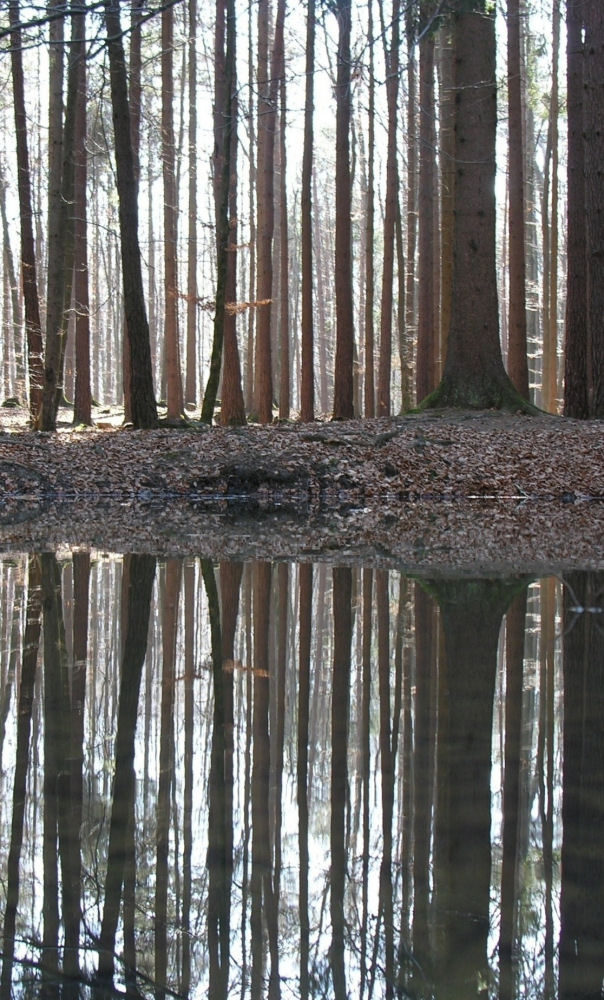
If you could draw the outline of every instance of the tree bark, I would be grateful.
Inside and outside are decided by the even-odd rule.
[[[397,145],[399,54],[400,40],[399,22],[400,16],[400,0],[393,0],[392,8],[390,49],[386,51],[388,124],[383,264],[381,306],[379,374],[378,381],[378,416],[390,415],[391,405],[392,332],[395,236],[395,230],[398,184]]]
[[[533,408],[516,391],[504,369],[500,345],[495,250],[495,146],[496,124],[495,39],[495,14],[486,0],[472,0],[472,4],[458,4],[454,17],[456,56],[455,91],[456,108],[455,159],[456,166],[452,320],[443,375],[439,386],[423,403],[423,407],[500,408],[532,412]]]
[[[301,421],[308,422],[314,420],[314,333],[313,310],[313,261],[312,238],[312,177],[314,132],[313,127],[314,105],[314,92],[315,12],[315,0],[309,0],[307,7],[305,105],[301,192],[301,278],[302,282],[301,353]]]
[[[86,95],[87,78],[85,52],[85,14],[74,14],[74,30],[77,34],[74,40],[77,71],[77,97],[74,145],[74,298],[75,320],[75,364],[74,423],[90,425],[92,421],[91,412],[92,402],[90,374],[90,333],[89,310],[87,220],[87,165],[86,132],[87,128]]]
[[[154,394],[148,324],[143,289],[138,229],[137,191],[131,141],[130,118],[127,90],[127,77],[120,22],[118,0],[105,0],[105,19],[108,45],[119,207],[120,234],[125,318],[130,350],[132,403],[132,421],[137,429],[157,427],[157,408]]]
[[[351,25],[351,0],[337,0],[336,11],[338,22],[337,78],[336,87],[336,181],[335,264],[336,327],[336,343],[334,385],[333,418],[338,420],[353,418],[353,374],[354,328],[352,281],[351,185],[350,149],[351,93],[351,56],[350,47]]]
[[[173,106],[174,88],[173,55],[174,13],[172,5],[168,5],[163,9],[161,17],[162,29],[162,99],[161,122],[161,146],[164,200],[164,262],[165,356],[167,391],[167,418],[169,422],[177,422],[182,419],[184,404],[181,368],[178,320],[177,227],[178,203],[175,163],[175,147]]]
[[[527,349],[526,308],[525,223],[523,114],[522,101],[521,46],[520,18],[521,14],[521,0],[508,0],[507,33],[508,73],[508,104],[509,196],[508,218],[509,238],[509,306],[508,373],[518,392],[525,398],[529,399],[529,389]]]
[[[435,388],[436,380],[434,366],[437,338],[434,290],[435,255],[434,246],[434,228],[435,214],[433,194],[436,176],[435,147],[436,137],[435,120],[434,69],[434,37],[431,28],[425,24],[419,45],[419,78],[420,89],[419,106],[420,114],[419,137],[418,270],[418,318],[416,384],[417,398],[421,400]]]
[[[587,223],[587,260],[588,264],[587,295],[590,381],[589,388],[589,411],[592,418],[604,418],[604,131],[602,124],[604,117],[604,5],[598,0],[586,0],[583,6],[585,35],[584,52],[585,77],[584,82],[585,188],[585,207]]]
[[[589,415],[588,392],[588,372],[586,252],[585,190],[583,130],[583,74],[582,5],[579,0],[567,0],[567,104],[568,126],[567,179],[567,286],[565,328],[565,371],[564,412],[566,416],[585,419]]]
[[[17,158],[17,173],[21,237],[21,260],[29,376],[29,401],[31,418],[34,423],[39,419],[41,405],[44,373],[42,360],[43,348],[37,282],[31,182],[27,136],[27,122],[22,55],[22,39],[20,27],[20,4],[15,0],[11,0],[9,7],[11,58]]]

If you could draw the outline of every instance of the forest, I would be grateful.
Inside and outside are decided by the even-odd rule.
[[[34,428],[55,431],[60,407],[69,404],[75,426],[91,424],[93,405],[124,406],[124,421],[139,429],[197,420],[233,425],[250,421],[387,416],[421,406],[556,412],[584,419],[604,416],[604,314],[603,199],[604,11],[599,0],[412,0],[313,0],[290,6],[283,0],[135,3],[52,0],[43,5],[9,0],[0,13],[1,106],[0,207],[2,219],[0,377],[4,404],[25,406]]]

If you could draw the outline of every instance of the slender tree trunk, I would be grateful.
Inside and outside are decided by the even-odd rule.
[[[279,67],[280,83],[280,260],[280,283],[281,287],[280,302],[280,367],[279,419],[290,419],[290,311],[289,306],[290,286],[288,214],[286,173],[287,159],[286,134],[286,98],[285,67],[282,49],[281,51],[281,62]]]
[[[301,255],[302,291],[301,348],[301,421],[308,422],[314,420],[314,332],[313,309],[313,261],[312,238],[312,195],[314,91],[315,13],[315,0],[308,0],[307,11],[305,105],[301,200]]]
[[[141,258],[138,237],[138,214],[136,182],[131,140],[126,68],[117,0],[105,0],[105,19],[108,42],[114,133],[115,139],[123,286],[126,327],[130,349],[133,422],[136,428],[148,428],[157,426],[157,409],[154,395],[149,334],[142,281]]]
[[[162,164],[164,195],[164,262],[165,356],[167,387],[167,419],[172,422],[181,420],[184,407],[180,355],[178,316],[177,233],[178,200],[175,165],[175,146],[173,104],[174,94],[173,50],[174,44],[174,8],[168,5],[162,12],[162,129]]]
[[[85,52],[85,14],[74,14],[74,29],[78,32],[74,42],[77,46],[74,56],[77,64],[77,98],[74,146],[74,284],[75,332],[75,361],[74,424],[91,424],[91,410],[92,404],[90,362],[90,322],[88,276],[87,209],[87,161],[86,138],[87,128],[86,97],[87,78]]]
[[[31,181],[27,135],[27,122],[22,54],[22,39],[20,27],[20,4],[15,0],[11,0],[8,6],[10,29],[11,62],[17,157],[17,179],[20,215],[21,245],[21,263],[25,316],[29,389],[29,402],[32,421],[37,422],[40,414],[44,373],[42,360],[43,350],[37,280],[36,255],[33,226],[33,211]]]
[[[0,211],[2,228],[3,258],[5,277],[9,287],[10,307],[10,318],[7,316],[11,329],[11,340],[14,348],[15,368],[15,392],[18,398],[26,399],[27,388],[26,383],[26,373],[22,342],[22,315],[19,283],[15,269],[6,208],[6,192],[8,185],[0,164]]]
[[[397,143],[399,58],[400,36],[399,24],[400,16],[400,0],[392,0],[391,37],[390,49],[385,52],[387,76],[388,134],[384,231],[383,272],[382,281],[379,372],[378,383],[378,402],[377,411],[379,416],[390,415],[391,405],[392,332],[395,237],[396,212],[398,189]]]
[[[367,193],[365,211],[365,345],[364,411],[367,418],[375,417],[375,331],[374,314],[375,292],[374,286],[375,278],[374,244],[375,230],[375,66],[373,0],[368,0],[369,77],[368,81],[367,146]]]
[[[336,313],[336,344],[334,382],[333,418],[339,420],[353,418],[353,379],[354,323],[352,281],[351,183],[350,149],[351,95],[351,0],[337,0],[338,39],[336,97],[336,165],[335,279]]]
[[[567,104],[568,126],[567,179],[567,283],[565,329],[565,371],[564,412],[567,416],[585,419],[589,415],[588,392],[588,343],[587,339],[586,238],[583,126],[583,77],[582,4],[577,0],[567,0],[566,9],[567,47]]]
[[[508,0],[507,32],[508,80],[509,214],[509,268],[508,373],[518,392],[525,398],[529,399],[529,387],[527,349],[526,307],[525,226],[524,159],[521,55],[521,0]]]
[[[588,269],[587,292],[590,382],[589,389],[589,402],[590,416],[594,418],[604,417],[604,185],[603,181],[604,161],[604,131],[602,124],[604,113],[604,5],[598,0],[587,0],[583,5],[585,38],[584,121],[585,149],[585,201],[587,225],[587,255]]]
[[[415,43],[416,30],[413,6],[408,6],[406,19],[407,53],[407,130],[408,134],[407,161],[406,244],[406,283],[405,306],[405,323],[410,346],[412,343],[417,324],[416,307],[417,303],[416,284],[416,267],[418,216],[418,124],[417,63],[415,51]]]
[[[436,135],[435,122],[434,69],[434,35],[426,25],[419,44],[420,64],[419,72],[420,94],[419,105],[420,113],[419,136],[419,197],[418,216],[419,228],[418,251],[418,324],[416,386],[417,399],[421,400],[435,388],[434,358],[435,354],[436,322],[434,284],[434,187],[436,174],[435,147]]]
[[[276,119],[275,88],[277,80],[271,78],[269,64],[269,0],[259,0],[258,11],[258,141],[257,194],[257,272],[255,370],[255,410],[261,423],[272,423],[273,386],[271,338],[271,304],[273,292],[273,271],[272,252],[274,221],[274,136]],[[279,0],[274,46],[283,45],[283,30],[284,1]]]
[[[188,46],[189,58],[188,89],[189,127],[189,147],[188,166],[189,172],[188,195],[188,239],[187,264],[186,351],[185,401],[188,406],[195,407],[197,402],[197,315],[198,309],[197,262],[197,63],[197,0],[189,0],[188,6],[189,16],[189,35]]]

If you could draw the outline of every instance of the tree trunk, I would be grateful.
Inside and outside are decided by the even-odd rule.
[[[105,0],[105,19],[108,43],[116,159],[125,319],[130,348],[133,425],[137,428],[149,428],[157,426],[157,412],[153,386],[149,332],[143,289],[140,251],[138,237],[138,217],[137,192],[131,140],[126,68],[117,0]]]
[[[567,286],[565,328],[565,371],[564,412],[566,416],[585,419],[589,415],[588,392],[588,349],[587,334],[586,239],[583,122],[583,77],[582,4],[577,0],[567,0],[567,104],[568,126],[567,179]]]
[[[507,34],[508,76],[509,220],[509,304],[508,373],[517,390],[525,399],[529,399],[529,389],[527,349],[526,308],[525,225],[524,160],[520,19],[521,15],[521,0],[508,0]]]
[[[29,376],[29,401],[31,418],[34,423],[40,418],[44,372],[42,360],[43,349],[36,270],[36,254],[34,237],[32,196],[27,137],[27,122],[22,55],[22,39],[20,27],[20,6],[16,0],[11,0],[8,6],[10,29],[11,65],[12,72],[17,160],[17,174],[21,238],[21,260]]]
[[[604,114],[604,6],[600,0],[587,0],[583,5],[585,36],[584,55],[585,70],[584,93],[585,177],[585,205],[587,224],[587,257],[588,269],[587,292],[590,384],[589,389],[589,408],[591,418],[604,418],[604,132],[602,125]]]
[[[189,126],[189,148],[188,165],[189,173],[188,198],[187,284],[185,403],[194,408],[197,403],[197,316],[198,306],[197,267],[197,81],[197,0],[189,0],[189,38],[188,42],[189,60],[188,88]]]
[[[257,282],[256,305],[255,382],[255,404],[256,414],[261,423],[272,423],[273,387],[271,337],[271,306],[273,291],[273,272],[272,251],[274,220],[274,165],[273,161],[276,108],[273,100],[275,80],[270,79],[268,51],[269,9],[269,0],[260,0],[258,7],[258,129],[257,206]],[[275,35],[275,47],[278,41],[280,16],[278,11]],[[279,12],[283,6],[283,0],[279,1]]]
[[[286,171],[287,161],[286,130],[286,92],[284,54],[281,48],[281,60],[278,70],[280,78],[280,243],[280,330],[279,338],[280,346],[280,371],[279,418],[286,421],[290,416],[290,318],[289,301],[290,294],[289,265],[289,243]]]
[[[88,273],[87,215],[87,161],[86,138],[87,121],[86,108],[86,93],[87,79],[85,53],[85,14],[80,15],[74,14],[74,27],[77,31],[75,56],[77,67],[77,99],[74,142],[74,296],[75,322],[75,362],[74,423],[90,425],[91,421],[90,340]]]
[[[419,81],[420,87],[419,108],[420,114],[419,137],[419,194],[418,217],[419,228],[418,249],[418,318],[416,384],[417,399],[421,400],[436,387],[434,364],[437,340],[434,281],[435,262],[434,231],[435,213],[433,196],[436,176],[434,68],[434,34],[427,23],[422,31],[419,47]]]
[[[351,0],[337,0],[338,38],[336,96],[336,182],[335,263],[336,332],[333,416],[336,420],[353,418],[353,373],[354,327],[352,279],[350,132],[351,110],[351,57],[350,46],[351,24]]]
[[[373,0],[368,0],[369,76],[368,82],[367,143],[367,185],[365,211],[365,284],[364,405],[365,418],[375,417],[375,360],[374,288],[375,276],[374,245],[375,218],[375,76]]]
[[[390,415],[391,405],[392,333],[395,234],[398,183],[397,142],[399,55],[400,39],[399,22],[400,0],[392,0],[392,30],[390,48],[385,52],[387,76],[388,133],[384,230],[383,270],[382,281],[380,338],[380,345],[377,416]]]
[[[167,418],[170,423],[182,420],[184,405],[181,370],[178,319],[177,231],[178,200],[175,167],[175,149],[173,105],[174,89],[173,56],[173,29],[174,11],[171,5],[162,10],[162,87],[161,136],[163,185],[164,193],[164,261],[165,357],[167,388]]]
[[[471,6],[460,5],[455,14],[456,73],[455,78],[456,124],[455,160],[456,164],[453,290],[452,318],[443,377],[438,387],[423,403],[424,407],[499,408],[532,412],[532,408],[515,390],[504,369],[500,345],[495,250],[495,145],[496,121],[495,44],[495,14],[485,0],[473,0]]]
[[[314,420],[314,333],[313,310],[313,261],[312,238],[312,194],[314,87],[315,17],[315,0],[309,0],[307,9],[305,105],[301,200],[301,255],[302,289],[301,346],[301,421],[308,422]]]

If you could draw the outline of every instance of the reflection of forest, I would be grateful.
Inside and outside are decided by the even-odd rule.
[[[1,995],[20,994],[33,984],[116,985],[147,996],[307,997],[598,997],[604,971],[604,910],[603,575],[573,573],[568,580],[411,580],[394,571],[288,564],[219,564],[128,556],[123,559],[80,553],[9,558],[0,563],[0,618],[3,640],[0,683],[0,895],[3,917]]]

